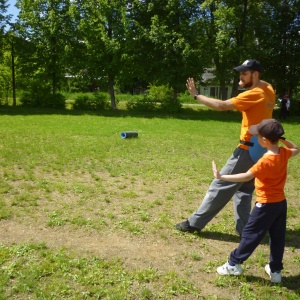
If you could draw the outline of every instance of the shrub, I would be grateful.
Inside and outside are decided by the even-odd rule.
[[[66,99],[62,94],[58,93],[56,94],[49,94],[46,96],[42,98],[42,102],[41,103],[43,107],[52,108],[62,109],[65,108],[65,103]]]
[[[126,104],[126,106],[127,110],[146,111],[153,111],[157,109],[157,107],[156,102],[151,99],[146,95],[142,98],[140,98],[137,100],[128,101]]]
[[[169,100],[173,98],[173,90],[167,85],[156,86],[154,85],[150,85],[148,90],[147,91],[148,97],[154,101],[161,103],[165,101]]]
[[[110,103],[108,97],[110,96],[106,93],[96,92],[94,94],[96,102],[96,109],[99,110],[109,109],[110,107]]]
[[[38,107],[46,107],[45,103],[48,103],[47,97],[51,94],[51,90],[50,87],[41,85],[41,84],[34,82],[33,82],[30,87],[29,91],[23,92],[20,98],[20,101],[21,105],[25,106]]]
[[[179,100],[179,99],[174,97],[174,91],[168,85],[164,85],[158,86],[150,85],[148,92],[149,97],[160,103],[160,110],[171,113],[179,112],[182,106]]]
[[[104,93],[97,92],[93,94],[85,94],[77,96],[73,105],[73,109],[84,110],[101,110],[108,109],[109,107],[108,94]]]
[[[46,88],[42,88],[38,91],[35,89],[30,90],[32,91],[27,92],[23,92],[20,98],[20,104],[24,106],[39,107],[52,108],[56,108],[60,109],[65,108],[65,101],[66,99],[62,94],[58,93],[54,95]]]
[[[21,96],[20,99],[20,101],[21,105],[26,106],[34,106],[34,102],[30,92],[24,91]]]
[[[186,90],[185,92],[181,93],[180,94],[178,98],[179,99],[181,103],[193,103],[194,105],[195,101],[194,98],[190,96],[190,93]]]
[[[127,102],[126,106],[128,110],[151,111],[158,110],[162,110],[162,111],[174,113],[175,112],[179,112],[182,106],[179,99],[174,99],[174,94],[172,89],[168,86],[164,85],[160,86],[150,85],[150,86],[143,98],[140,98],[137,100]]]
[[[182,107],[182,105],[179,99],[178,98],[174,99],[172,98],[168,98],[170,99],[165,99],[161,104],[161,110],[167,112],[172,113],[176,113],[180,111]]]

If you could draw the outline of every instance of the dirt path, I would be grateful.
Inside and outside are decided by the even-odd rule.
[[[201,296],[206,297],[219,296],[223,299],[237,299],[237,294],[232,295],[230,290],[226,291],[217,287],[215,283],[217,276],[214,265],[212,268],[211,263],[218,260],[222,257],[226,258],[225,253],[228,253],[236,243],[227,241],[207,239],[202,240],[189,235],[185,236],[177,235],[175,231],[171,233],[168,239],[160,238],[155,240],[147,235],[139,236],[129,234],[125,232],[113,232],[85,231],[80,229],[68,228],[67,226],[54,228],[46,227],[40,224],[32,225],[17,222],[10,220],[0,220],[0,243],[7,246],[15,244],[34,243],[44,243],[49,248],[55,251],[65,247],[72,254],[79,256],[88,258],[95,257],[102,259],[109,260],[119,257],[126,268],[140,270],[152,267],[160,272],[176,271],[178,275],[191,281],[201,290]],[[252,268],[247,271],[248,276],[257,276],[260,278],[266,278],[261,268]],[[194,261],[191,257],[191,253],[198,253],[202,259]]]
[[[77,253],[82,256],[94,256],[111,259],[114,257],[119,257],[132,267],[137,267],[156,266],[161,267],[163,263],[165,269],[171,269],[174,265],[174,258],[179,255],[178,251],[174,251],[174,247],[167,244],[161,241],[151,241],[144,237],[121,236],[111,232],[100,235],[98,232],[89,233],[81,231],[67,230],[64,228],[54,228],[38,227],[21,224],[11,221],[2,220],[0,223],[0,243],[6,245],[26,243],[40,243],[44,242],[46,246],[52,249],[60,249],[63,247],[69,249],[72,253]]]

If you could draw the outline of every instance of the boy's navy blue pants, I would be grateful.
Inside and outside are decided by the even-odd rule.
[[[230,254],[230,262],[234,264],[240,264],[249,258],[249,257],[260,243],[268,231],[270,240],[270,266],[271,272],[279,271],[283,269],[283,262],[282,264],[285,244],[286,223],[287,215],[287,202],[285,199],[280,202],[264,204],[256,203],[256,204],[252,211],[247,224],[244,228],[239,246]]]

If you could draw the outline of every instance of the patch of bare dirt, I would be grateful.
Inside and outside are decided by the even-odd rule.
[[[150,239],[146,236],[138,236],[109,232],[89,232],[71,229],[65,227],[53,228],[44,227],[41,225],[33,225],[23,224],[10,220],[2,220],[0,223],[0,243],[7,246],[15,244],[34,243],[45,243],[48,248],[55,250],[65,248],[72,253],[84,257],[96,257],[109,260],[117,257],[121,259],[128,269],[145,269],[150,267],[162,272],[166,272],[172,270],[176,271],[180,276],[187,277],[194,282],[196,286],[200,284],[204,295],[216,294],[214,283],[209,283],[216,277],[215,270],[208,271],[208,273],[201,273],[206,263],[205,252],[208,251],[220,256],[220,249],[224,250],[224,242],[217,242],[210,240],[205,241],[203,250],[198,243],[193,240],[193,235],[191,235],[192,240],[187,242],[186,237],[176,233],[167,240],[161,239],[154,240]],[[192,262],[190,254],[198,252],[204,258],[199,261]],[[231,299],[231,295],[227,295],[227,299]],[[226,299],[223,291],[223,299]]]
[[[136,265],[137,264],[152,265],[162,259],[162,253],[164,253],[164,261],[172,261],[172,257],[176,255],[173,248],[159,242],[150,242],[145,238],[122,236],[111,232],[100,235],[99,233],[89,233],[81,231],[70,231],[63,228],[52,228],[38,227],[27,225],[17,223],[13,221],[1,221],[0,234],[0,243],[7,245],[25,243],[39,243],[44,242],[47,247],[55,249],[66,248],[82,255],[89,255],[104,258],[120,257],[126,260],[130,260],[130,264]]]

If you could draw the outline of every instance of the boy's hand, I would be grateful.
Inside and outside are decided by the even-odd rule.
[[[212,169],[214,176],[216,179],[220,179],[221,176],[217,168],[215,161],[213,159],[212,164]]]

